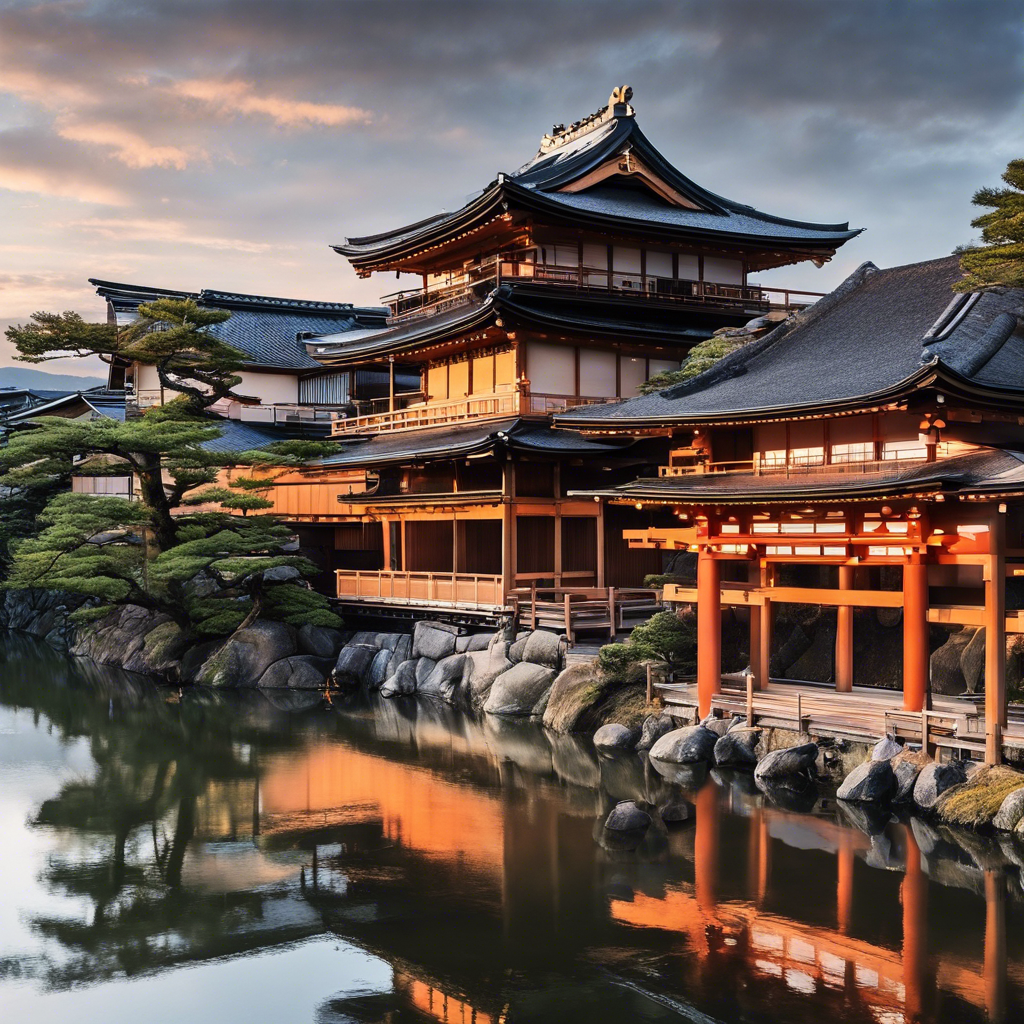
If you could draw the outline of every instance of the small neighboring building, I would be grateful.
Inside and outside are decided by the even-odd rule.
[[[627,483],[574,494],[642,511],[649,524],[628,537],[637,549],[697,551],[697,587],[667,586],[665,599],[698,604],[698,702],[703,715],[713,706],[721,687],[721,609],[749,609],[751,665],[758,687],[768,683],[774,605],[799,603],[838,608],[833,672],[837,690],[849,692],[858,679],[853,657],[853,609],[894,609],[903,622],[903,710],[916,715],[930,706],[930,625],[985,628],[965,665],[967,687],[984,691],[985,715],[974,736],[960,736],[952,747],[986,746],[989,759],[998,757],[1006,722],[1006,636],[1024,632],[1024,336],[1024,292],[1007,289],[957,295],[951,288],[962,276],[957,256],[883,270],[867,262],[828,297],[686,383],[612,406],[568,410],[557,422],[596,439],[670,436],[660,467]],[[782,584],[780,574],[797,565],[820,570],[804,587]],[[897,590],[884,586],[895,572]]]

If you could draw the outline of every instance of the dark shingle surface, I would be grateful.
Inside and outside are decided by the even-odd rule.
[[[258,450],[274,442],[292,439],[296,436],[294,432],[278,430],[260,425],[245,423],[235,420],[218,418],[210,420],[212,424],[221,428],[221,436],[201,444],[204,449],[211,452],[224,453]]]
[[[691,420],[737,413],[755,413],[852,401],[892,389],[920,371],[922,365],[937,358],[958,373],[969,365],[996,319],[1008,311],[1024,315],[1024,294],[1016,290],[983,294],[945,338],[925,344],[925,336],[953,300],[952,286],[961,276],[958,257],[953,257],[880,271],[868,263],[828,297],[762,339],[735,352],[698,377],[653,395],[642,396],[611,406],[587,407],[558,418],[565,423],[646,419]],[[1014,334],[984,365],[975,378],[1012,389],[1024,389],[1024,362],[1017,358],[1021,340]]]

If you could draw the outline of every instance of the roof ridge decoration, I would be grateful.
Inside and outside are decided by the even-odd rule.
[[[561,123],[554,125],[551,132],[541,137],[540,150],[541,154],[547,154],[588,133],[615,117],[624,116],[632,116],[636,113],[629,102],[633,95],[632,87],[627,84],[613,88],[607,104],[594,113],[568,125]]]

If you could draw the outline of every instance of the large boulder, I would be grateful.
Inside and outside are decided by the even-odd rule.
[[[851,771],[837,790],[837,799],[853,802],[872,803],[881,803],[890,800],[896,789],[896,778],[889,760],[870,760],[858,766]]]
[[[477,708],[483,705],[496,678],[513,666],[506,655],[504,643],[491,644],[486,650],[470,650],[464,655],[463,674],[463,690],[467,693],[472,704]]]
[[[455,653],[466,653],[483,651],[488,649],[495,634],[487,633],[477,633],[456,637]]]
[[[435,621],[419,621],[414,626],[412,646],[412,658],[428,658],[436,662],[455,653],[456,640],[462,631],[459,627]]]
[[[199,669],[195,680],[200,684],[216,687],[255,687],[258,681],[270,664],[296,654],[295,630],[283,623],[261,619],[246,628],[237,630]]]
[[[267,668],[260,678],[257,685],[261,689],[323,690],[325,686],[328,674],[333,666],[330,658],[318,658],[307,655],[296,655],[273,663]]]
[[[292,582],[301,578],[301,572],[293,566],[285,565],[281,565],[265,570],[262,574],[263,582],[272,583],[283,583]]]
[[[410,659],[399,663],[396,669],[381,686],[380,692],[383,697],[390,697],[401,695],[409,695],[415,693],[416,687],[416,672],[417,662]]]
[[[668,714],[654,714],[646,717],[642,725],[640,738],[635,749],[639,751],[647,751],[662,737],[676,728],[676,721]]]
[[[904,748],[898,743],[892,735],[888,734],[877,742],[873,748],[871,756],[871,760],[888,760],[902,753]]]
[[[1022,787],[1012,791],[1005,797],[992,821],[993,827],[1003,831],[1013,831],[1021,820],[1024,819],[1024,784]]]
[[[561,646],[559,636],[555,633],[543,630],[536,630],[527,637],[520,660],[558,670],[561,666]]]
[[[424,680],[417,683],[417,693],[434,697],[453,704],[458,698],[461,687],[464,665],[467,656],[463,654],[453,654],[438,661]]]
[[[976,692],[979,681],[982,681],[985,661],[985,640],[986,632],[984,627],[979,627],[964,648],[961,654],[960,665],[965,681],[966,690],[971,693]]]
[[[527,642],[531,634],[526,632],[526,634],[518,636],[516,640],[509,645],[508,652],[508,656],[514,665],[521,662],[525,653]]]
[[[893,801],[899,803],[912,800],[914,788],[921,771],[932,762],[928,755],[921,751],[904,751],[890,759],[896,781],[896,790],[893,796]]]
[[[778,782],[797,777],[806,778],[813,775],[818,754],[817,743],[808,743],[792,747],[775,750],[765,755],[758,763],[754,773],[755,781]]]
[[[594,734],[593,741],[596,748],[603,751],[621,751],[632,750],[636,739],[636,732],[618,723],[610,723],[600,727]]]
[[[714,761],[718,766],[739,767],[754,767],[758,760],[756,750],[761,734],[761,729],[744,727],[731,729],[717,740],[714,749]]]
[[[1004,765],[986,765],[968,773],[967,781],[963,785],[950,789],[939,798],[934,807],[940,819],[947,824],[975,828],[991,825],[1007,796],[1024,786],[1024,774]]]
[[[336,685],[343,687],[355,687],[360,685],[366,676],[371,665],[378,652],[377,648],[369,645],[356,643],[350,643],[341,649],[336,662],[333,675]]]
[[[181,682],[188,684],[196,683],[200,671],[206,662],[223,645],[221,640],[213,640],[193,645],[184,651],[181,657],[178,667],[178,675]]]
[[[652,819],[648,813],[637,806],[635,802],[627,800],[618,802],[604,822],[604,828],[610,830],[618,832],[637,832],[644,831],[651,825]]]
[[[713,715],[709,715],[699,724],[704,728],[713,732],[719,737],[723,736],[742,719],[732,718],[720,718]]]
[[[416,668],[416,679],[417,687],[426,682],[434,668],[436,664],[435,660],[425,657],[415,658]]]
[[[582,731],[587,728],[587,719],[592,719],[594,706],[604,698],[606,686],[596,663],[581,662],[571,665],[558,674],[552,686],[544,718],[545,727],[558,732]],[[593,728],[593,722],[588,727]]]
[[[960,630],[950,634],[945,643],[930,655],[930,687],[933,693],[948,695],[959,695],[966,690],[966,682],[961,665],[962,654],[974,636],[977,627],[965,627]]]
[[[543,714],[555,675],[553,669],[524,662],[513,666],[495,679],[484,705],[484,709],[488,714],[518,716]]]
[[[300,653],[320,658],[335,658],[342,647],[342,635],[338,630],[312,625],[307,623],[299,628],[297,636],[298,649]]]
[[[677,764],[707,763],[712,760],[716,742],[719,737],[711,731],[699,725],[674,730],[664,735],[654,743],[649,752],[651,759]]]
[[[965,767],[961,761],[952,761],[945,763],[934,763],[923,768],[918,777],[913,790],[913,802],[923,810],[931,810],[943,794],[952,788],[966,782],[967,774]]]
[[[389,648],[380,648],[375,654],[371,660],[363,678],[364,682],[373,689],[379,689],[390,673],[390,668],[394,655]]]

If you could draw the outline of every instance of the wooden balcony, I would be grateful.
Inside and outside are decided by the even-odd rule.
[[[338,599],[427,607],[493,611],[503,610],[505,602],[502,576],[455,573],[405,572],[386,570],[336,570],[337,594]]]
[[[549,288],[581,295],[593,295],[748,312],[753,316],[773,310],[796,310],[815,302],[823,293],[798,290],[660,277],[655,275],[623,272],[585,265],[568,266],[535,262],[533,249],[492,257],[451,276],[450,282],[417,289],[408,289],[382,296],[381,301],[391,308],[390,324],[405,323],[441,313],[478,299],[502,284]]]
[[[581,634],[598,634],[611,637],[647,620],[661,608],[655,592],[646,588],[533,587],[519,588],[509,594],[510,601],[517,610],[521,628],[544,629],[566,634],[570,643],[575,643]]]

